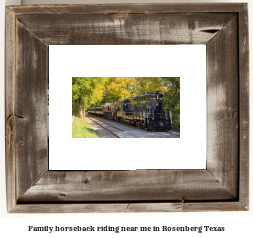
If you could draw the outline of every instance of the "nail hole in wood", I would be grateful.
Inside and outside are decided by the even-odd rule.
[[[58,198],[65,198],[66,196],[67,195],[60,193],[62,194],[58,194]]]
[[[88,179],[85,179],[84,182],[86,184],[90,182]]]
[[[185,195],[182,199],[182,203],[186,202],[185,201]]]

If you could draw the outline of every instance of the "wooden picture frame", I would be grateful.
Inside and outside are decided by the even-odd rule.
[[[243,3],[201,3],[199,4],[129,4],[107,5],[60,5],[14,6],[6,7],[6,107],[5,111],[6,133],[6,170],[7,192],[7,211],[14,213],[33,213],[62,212],[66,213],[81,212],[144,212],[227,211],[247,211],[249,202],[249,55],[248,28],[248,5]],[[207,161],[206,170],[147,170],[125,171],[48,171],[47,97],[49,45],[73,45],[158,44],[206,44],[207,66]],[[169,151],[161,156],[169,156]]]

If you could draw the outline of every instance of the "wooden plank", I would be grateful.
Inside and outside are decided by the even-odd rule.
[[[59,14],[51,15],[26,15],[18,16],[19,21],[21,22],[38,37],[44,42],[49,45],[96,45],[141,44],[205,44],[217,34],[236,14],[236,13],[221,14],[208,13],[204,14],[117,14],[95,14],[85,15],[81,14],[75,15],[70,14],[64,15]]]
[[[97,203],[89,204],[49,204],[45,203],[47,204],[26,204],[18,205],[10,212],[15,213],[101,213],[124,212],[128,204],[123,204],[125,203],[119,204],[112,203],[110,204]]]
[[[238,138],[239,134],[238,130],[239,122],[239,112],[238,103],[239,97],[238,82],[238,40],[237,17],[234,17],[207,45],[207,169],[229,191],[236,197],[238,197],[238,180],[239,142]]]
[[[237,202],[232,202],[226,201],[228,202],[206,202],[198,203],[200,202],[190,203],[167,203],[157,203],[129,204],[126,211],[127,212],[190,212],[195,211],[193,212],[218,211],[243,211],[241,210],[247,211],[248,209],[244,207],[241,203]]]
[[[138,170],[136,171],[74,171],[49,171],[33,186],[21,197],[20,196],[18,202],[49,202],[92,201],[156,201],[161,200],[180,201],[183,199],[188,201],[215,200],[231,200],[236,198],[226,190],[208,171],[204,170]]]
[[[36,6],[32,5],[24,6],[13,6],[9,7],[14,11],[16,15],[23,14],[73,14],[84,14],[103,13],[107,14],[122,13],[138,13],[149,14],[172,13],[179,13],[183,12],[192,13],[221,12],[221,13],[232,12],[238,12],[244,5],[244,3],[190,3],[192,4],[184,3],[157,3],[153,4],[98,4],[68,5],[42,5]]]
[[[248,211],[238,202],[219,202],[215,203],[211,202],[201,203],[198,202],[194,203],[184,203],[179,203],[108,203],[100,204],[102,203],[67,204],[26,204],[18,205],[10,212],[17,213],[110,213],[115,212],[119,213],[138,212],[186,212],[221,211]]]
[[[16,69],[17,73],[16,78],[16,100],[15,111],[16,115],[15,122],[15,140],[17,164],[16,172],[17,180],[17,198],[23,194],[28,189],[48,170],[47,153],[47,82],[47,67],[48,57],[47,53],[48,47],[31,32],[21,23],[17,21],[16,24],[17,33],[16,52],[17,58]]]
[[[15,156],[14,158],[15,152],[14,144],[15,128],[15,113],[14,109],[15,89],[15,57],[16,59],[15,52],[15,17],[12,11],[6,8],[6,21],[5,32],[6,36],[5,41],[5,48],[7,53],[5,55],[5,139],[6,139],[5,143],[6,165],[6,176],[7,210],[10,211],[16,204],[16,196],[15,191],[16,187],[15,178]]]
[[[243,9],[239,13],[239,90],[239,121],[240,125],[239,129],[240,133],[239,142],[239,154],[240,158],[239,175],[239,201],[243,204],[248,207],[249,203],[249,150],[249,50],[248,15],[248,6],[249,5],[245,4]]]

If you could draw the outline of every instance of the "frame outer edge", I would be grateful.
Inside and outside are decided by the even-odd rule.
[[[78,12],[78,14],[101,13],[109,14],[112,13],[142,13],[146,14],[173,13],[185,13],[216,12],[238,12],[244,5],[244,3],[212,3],[207,3],[145,3],[141,3],[105,4],[67,4],[49,5],[45,4],[39,5],[31,5],[13,6],[9,6],[17,15],[22,14],[62,14]]]
[[[16,194],[16,179],[15,175],[16,171],[15,162],[15,149],[14,145],[15,133],[15,113],[14,109],[15,103],[15,78],[16,68],[15,70],[16,62],[16,46],[15,41],[16,37],[15,28],[15,16],[14,12],[10,9],[6,7],[5,12],[6,16],[5,17],[5,63],[5,123],[5,138],[6,172],[6,192],[7,208],[7,212],[10,212],[14,208],[17,203]]]
[[[5,88],[6,100],[5,113],[6,145],[6,181],[7,203],[7,212],[50,212],[51,207],[53,212],[79,212],[108,212],[117,211],[114,209],[108,211],[108,206],[104,204],[106,208],[102,209],[103,204],[100,204],[100,210],[96,210],[96,204],[85,204],[81,205],[73,204],[61,204],[63,205],[49,204],[17,205],[16,200],[15,153],[14,141],[15,131],[14,123],[15,117],[14,105],[15,81],[16,54],[15,45],[15,10],[18,7],[12,8],[6,8],[6,41],[5,39],[6,52],[9,52],[5,56]],[[248,196],[249,192],[249,111],[249,55],[248,28],[248,4],[237,4],[237,11],[239,11],[239,75],[239,79],[240,93],[239,97],[240,115],[240,146],[239,157],[240,155],[239,194],[240,204],[228,202],[225,204],[217,206],[221,210],[248,210],[248,206],[249,200]],[[149,203],[145,204],[135,204],[140,208],[142,212],[152,212],[152,210]],[[192,207],[196,207],[196,211],[198,211],[199,203],[194,204],[186,203],[181,206],[190,208],[183,211],[192,211]],[[138,212],[136,208],[132,210],[128,208],[133,208],[133,204],[126,204],[125,211],[119,211],[122,212]],[[204,207],[209,207],[209,210],[217,210],[213,202],[213,207],[205,206]],[[171,203],[167,203],[163,206],[169,206],[167,211],[173,211],[169,209]],[[85,211],[86,206],[90,208]],[[144,206],[147,206],[147,210],[145,210]],[[205,210],[201,204],[202,210]]]
[[[239,12],[239,106],[240,110],[239,115],[240,128],[239,141],[239,160],[240,158],[239,165],[239,200],[241,204],[245,206],[246,209],[249,209],[249,147],[249,43],[248,20],[248,3],[244,3],[242,8]]]
[[[181,202],[177,203],[164,203],[112,203],[104,204],[102,203],[80,204],[25,204],[18,205],[10,212],[17,213],[112,213],[116,213],[155,212],[185,212],[224,211],[246,211],[245,207],[241,203],[237,202],[213,202],[185,203]]]

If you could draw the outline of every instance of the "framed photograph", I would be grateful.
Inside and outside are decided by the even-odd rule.
[[[150,212],[245,211],[249,210],[249,50],[248,27],[248,5],[243,3],[215,3],[185,4],[134,4],[14,6],[6,7],[6,55],[5,96],[7,211],[13,213],[59,213],[110,212]],[[64,80],[60,73],[74,62],[76,64],[89,55],[87,51],[94,49],[87,62],[98,62],[101,57],[106,61],[116,54],[111,48],[108,55],[96,47],[129,47],[123,57],[135,47],[139,48],[150,46],[142,53],[136,53],[138,60],[145,62],[147,73],[130,72],[135,66],[127,67],[125,60],[120,61],[124,66],[117,75],[98,68],[88,71],[95,63],[86,64],[86,73],[72,71],[69,90],[74,96],[73,85],[77,82],[87,82],[88,77],[102,77],[100,86],[104,88],[105,82],[122,82],[124,78],[116,79],[112,77],[129,77],[124,81],[140,81],[140,77],[147,77],[144,82],[165,82],[166,77],[180,77],[180,87],[182,100],[184,78],[191,75],[184,67],[194,61],[194,53],[180,58],[182,62],[187,58],[186,64],[178,67],[187,76],[149,73],[149,68],[162,66],[161,70],[169,66],[171,58],[176,62],[176,55],[173,59],[166,50],[168,46],[200,45],[205,47],[205,61],[206,78],[199,94],[205,97],[193,99],[188,113],[180,107],[180,138],[156,139],[154,146],[149,145],[151,139],[84,139],[92,146],[99,141],[107,141],[107,149],[101,149],[101,145],[89,150],[89,146],[84,147],[83,152],[87,161],[105,158],[108,168],[85,167],[85,163],[80,167],[61,167],[63,160],[71,162],[81,153],[72,156],[65,153],[70,141],[76,140],[70,133],[70,140],[63,140],[61,136],[52,134],[54,127],[50,119],[60,120],[63,116],[55,106],[55,113],[50,111],[51,102],[61,107],[65,97],[59,92],[64,90]],[[143,92],[133,89],[133,82],[124,96],[104,98],[106,90],[102,91],[99,105],[91,104],[87,113],[96,114],[102,110],[102,115],[115,120],[126,121],[133,126],[143,127],[143,133],[164,126],[170,122],[165,115],[157,121],[158,113],[165,113],[164,108],[159,108],[160,98],[170,91],[165,87],[152,87],[157,92],[148,92],[148,87],[142,85]],[[157,166],[158,161],[177,160],[176,154],[170,153],[171,140],[182,143],[186,135],[203,133],[203,128],[199,124],[204,125],[204,147],[199,140],[185,139],[185,144],[178,145],[180,150],[187,150],[187,142],[195,144],[191,153],[178,156],[186,161],[193,161],[197,155],[205,161],[205,168],[179,168]],[[144,102],[152,100],[155,96],[157,111],[130,111],[133,101]],[[145,61],[147,52],[157,51],[159,46],[167,57],[154,66]],[[133,161],[153,161],[148,167],[128,167],[130,157]],[[80,60],[76,61],[67,55],[68,47],[78,47]],[[139,148],[148,153],[142,158],[141,153],[135,155],[136,148],[131,150],[131,143],[136,144],[144,140]],[[127,166],[121,168],[109,166],[113,163],[106,158],[115,157]],[[71,132],[73,110],[66,117]],[[194,71],[197,75],[203,64],[198,62]],[[113,148],[121,141],[128,143],[125,147]],[[81,105],[69,99],[70,107]],[[59,159],[52,168],[50,163],[53,158]],[[190,82],[198,88],[198,82],[191,78]],[[115,105],[122,100],[122,105],[116,111]],[[53,58],[60,63],[52,67]],[[54,54],[57,46],[64,48]],[[57,148],[52,155],[51,152],[58,142]],[[153,114],[148,116],[142,112]],[[92,55],[97,57],[92,61]],[[165,143],[159,148],[159,143]],[[171,107],[175,109],[175,102]]]

